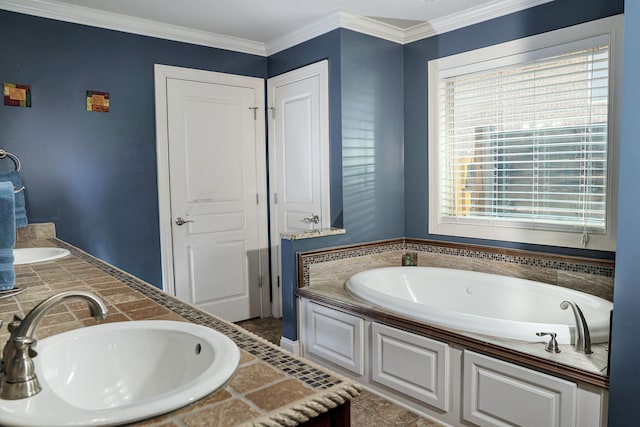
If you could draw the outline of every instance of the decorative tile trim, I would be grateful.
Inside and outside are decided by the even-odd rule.
[[[470,245],[413,239],[395,239],[391,240],[298,253],[298,287],[308,286],[310,282],[309,265],[331,261],[348,259],[395,251],[413,251],[421,253],[430,253],[506,263],[531,267],[539,267],[562,271],[583,273],[613,278],[615,269],[615,261],[548,254],[540,254],[528,251],[512,249],[500,249],[486,246]]]
[[[298,287],[308,286],[310,280],[309,265],[338,260],[378,254],[400,250],[405,250],[405,244],[404,239],[394,239],[394,240],[374,242],[357,245],[333,248],[322,250],[298,253]]]
[[[250,333],[231,323],[210,315],[165,293],[151,285],[78,249],[58,239],[50,239],[50,241],[60,247],[68,249],[73,255],[142,294],[146,297],[179,315],[189,321],[215,329],[232,339],[239,348],[279,369],[288,375],[306,384],[317,391],[327,390],[337,386],[345,385],[343,380],[311,365],[300,359],[283,351],[276,346]]]
[[[541,257],[534,255],[530,252],[520,251],[514,251],[517,253],[498,253],[481,249],[473,249],[446,247],[427,244],[414,243],[407,243],[406,250],[457,256],[461,256],[470,258],[502,262],[526,266],[532,266],[565,271],[578,272],[609,277],[613,277],[614,271],[613,263],[601,260],[595,260],[581,259],[557,255],[557,256],[546,254]],[[606,266],[601,264],[612,264]]]
[[[271,414],[249,421],[240,427],[268,427],[295,426],[308,421],[316,417],[321,413],[331,410],[359,395],[363,389],[361,385],[354,382],[351,386],[347,386],[331,390],[327,390],[323,395],[303,402],[292,405],[282,410],[279,410],[277,414]]]

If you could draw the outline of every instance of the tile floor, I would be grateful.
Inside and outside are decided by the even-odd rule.
[[[426,419],[395,404],[375,394],[365,391],[361,395],[352,401],[351,410],[351,423],[352,427],[441,427],[440,424]],[[274,318],[266,318],[262,319],[254,319],[237,323],[242,327],[262,337],[275,344],[279,345],[282,327],[282,320]]]

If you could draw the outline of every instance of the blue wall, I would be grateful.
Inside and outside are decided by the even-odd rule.
[[[402,153],[403,129],[403,97],[402,46],[397,44],[344,29],[340,29],[319,38],[323,43],[306,44],[289,49],[269,58],[269,71],[273,71],[272,64],[278,64],[278,70],[287,71],[309,63],[310,59],[330,58],[330,64],[339,54],[339,67],[330,67],[330,106],[340,105],[340,115],[331,114],[331,176],[342,189],[341,213],[342,225],[348,232],[344,235],[305,240],[283,241],[281,247],[282,256],[283,336],[293,340],[297,339],[297,314],[295,292],[297,286],[296,253],[300,251],[400,237],[404,234]],[[298,48],[313,46],[317,51],[299,54]],[[332,204],[332,219],[336,213]]]
[[[169,41],[0,11],[0,36],[5,52],[0,58],[1,81],[32,85],[32,108],[0,107],[0,147],[19,156],[23,163],[22,175],[26,188],[27,212],[31,223],[54,221],[59,237],[157,286],[161,287],[161,268],[158,215],[153,65],[157,63],[266,78],[266,58],[257,56]],[[111,99],[110,113],[86,112],[86,90],[109,91]]]
[[[640,3],[636,0],[626,0],[625,5],[625,53],[623,75],[623,102],[619,191],[621,195],[618,210],[618,227],[614,299],[614,309],[611,345],[609,427],[638,425],[638,397],[640,381],[640,371],[637,366],[640,355],[640,341],[638,337],[638,328],[640,324],[640,243],[640,227],[638,223],[638,212],[640,212],[640,193],[638,192],[640,151],[637,135],[638,112],[640,111],[640,53]]]
[[[27,208],[30,222],[55,222],[59,237],[159,287],[161,283],[160,247],[159,243],[153,64],[157,63],[258,77],[271,77],[323,59],[329,59],[332,225],[348,229],[346,236],[292,242],[287,258],[295,261],[295,251],[397,237],[404,235],[403,188],[403,75],[402,46],[347,30],[336,30],[268,58],[135,35],[8,12],[0,10],[0,37],[11,53],[0,57],[0,75],[3,81],[32,85],[33,105],[30,109],[0,106],[0,146],[18,155],[23,163],[22,175],[27,189]],[[85,107],[85,90],[109,91],[111,99],[110,113],[88,113]],[[295,325],[295,272],[286,286],[286,322]]]
[[[296,340],[295,316],[296,252],[395,237],[439,238],[427,234],[426,64],[427,60],[623,12],[622,0],[556,0],[549,4],[405,46],[401,46],[346,30],[338,30],[268,58],[155,39],[0,11],[0,36],[6,53],[0,57],[1,81],[33,85],[33,107],[29,109],[0,106],[0,146],[21,157],[30,222],[55,221],[61,238],[158,286],[161,280],[156,173],[153,63],[158,63],[259,77],[272,76],[325,58],[330,59],[331,150],[333,223],[347,228],[346,235],[318,239],[282,242],[285,336]],[[640,145],[635,143],[637,113],[640,109],[640,84],[636,77],[640,69],[640,2],[627,0],[625,22],[625,68],[620,173],[620,191],[614,315],[611,351],[610,427],[635,425],[639,374],[636,364],[640,343],[636,338],[640,289],[636,278],[640,276],[640,230],[636,218],[640,205],[636,184],[640,179]],[[85,90],[110,91],[113,103],[109,114],[85,112]]]
[[[343,225],[342,153],[341,102],[341,68],[340,45],[340,30],[333,31],[270,56],[267,61],[268,77],[273,77],[322,60],[328,60],[329,76],[329,109],[330,163],[331,174],[330,185],[331,225],[340,229]]]
[[[429,234],[427,221],[428,215],[428,164],[427,143],[428,137],[427,112],[427,61],[533,35],[552,30],[622,13],[624,8],[623,0],[556,0],[550,3],[433,37],[414,42],[405,46],[404,54],[405,68],[405,154],[404,164],[405,186],[405,229],[406,237],[421,238],[516,248],[554,253],[559,253],[612,259],[615,254],[606,252],[532,245],[509,242],[490,241]]]
[[[404,222],[403,143],[404,139],[403,106],[403,51],[400,45],[352,31],[342,30],[341,44],[342,94],[342,171],[343,185],[344,227],[349,235],[349,242],[362,242],[404,236]]]

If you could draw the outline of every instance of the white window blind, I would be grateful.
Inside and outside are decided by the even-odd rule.
[[[438,86],[440,161],[440,216],[446,220],[507,223],[511,226],[604,233],[606,227],[609,49],[607,43],[495,68],[441,78]]]
[[[622,68],[621,42],[623,37],[623,15],[619,15],[428,61],[428,230],[430,234],[611,251],[615,250],[618,180],[617,171]]]

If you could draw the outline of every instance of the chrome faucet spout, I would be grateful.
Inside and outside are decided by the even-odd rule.
[[[54,307],[70,299],[81,299],[87,302],[91,316],[96,320],[103,320],[106,316],[108,311],[103,302],[91,293],[82,291],[66,291],[52,296],[43,301],[33,308],[21,322],[14,335],[16,337],[25,337],[32,338],[37,326],[46,313]]]
[[[11,335],[2,352],[2,362],[0,370],[0,398],[12,400],[30,397],[40,392],[41,388],[35,372],[33,359],[37,354],[33,349],[37,343],[33,337],[36,327],[48,311],[54,307],[70,299],[81,299],[87,303],[92,317],[98,320],[104,320],[108,311],[103,302],[97,297],[90,293],[82,291],[67,291],[52,296],[40,303],[29,312],[23,321],[17,317],[7,326]]]
[[[560,305],[561,310],[565,310],[569,307],[571,307],[574,315],[576,325],[575,329],[574,346],[574,351],[590,354],[592,353],[591,346],[590,334],[586,320],[583,313],[577,304],[573,301],[569,300],[564,300]]]

